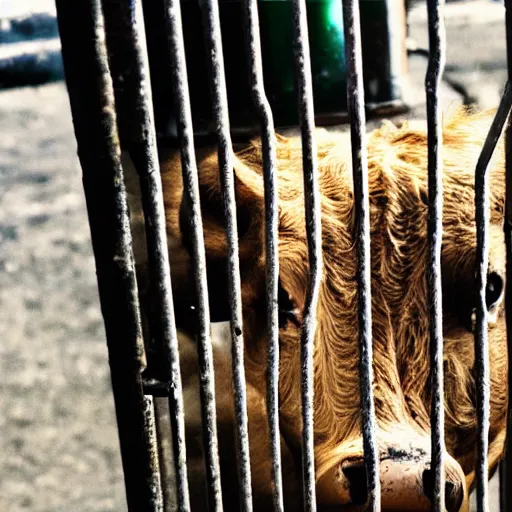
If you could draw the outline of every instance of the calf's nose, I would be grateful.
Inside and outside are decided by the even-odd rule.
[[[434,474],[427,461],[421,461],[405,458],[384,458],[380,464],[381,498],[381,506],[383,511],[430,511],[434,500]],[[363,505],[367,502],[368,496],[366,471],[363,458],[353,458],[343,462],[337,466],[334,471],[326,473],[318,482],[318,496],[320,503],[334,505]],[[459,512],[464,500],[463,472],[454,466],[455,462],[448,459],[445,463],[445,504],[447,512]]]
[[[464,497],[464,491],[462,481],[459,480],[455,474],[451,476],[450,466],[447,470],[447,475],[445,481],[445,507],[448,512],[458,512],[462,505]],[[433,470],[429,469],[425,469],[422,476],[423,488],[426,495],[433,504],[434,501],[434,484],[435,476]]]

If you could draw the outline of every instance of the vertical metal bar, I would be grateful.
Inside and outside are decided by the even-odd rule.
[[[159,461],[158,444],[155,420],[154,397],[145,395],[143,398],[143,408],[145,424],[145,429],[148,433],[149,443],[152,448],[151,455],[153,460],[152,463],[158,475],[154,482],[155,488],[152,490],[155,497],[154,505],[156,510],[164,512],[163,503],[163,494],[161,490],[160,465]]]
[[[386,49],[388,53],[389,63],[389,95],[393,101],[403,97],[403,91],[402,78],[405,74],[404,63],[406,56],[405,50],[406,12],[405,2],[401,0],[385,0],[387,32],[388,43]]]
[[[103,6],[111,68],[120,101],[119,103],[127,120],[120,135],[126,135],[126,144],[139,176],[145,222],[151,290],[155,309],[153,332],[163,352],[165,369],[169,383],[169,404],[179,510],[185,512],[190,510],[186,460],[184,413],[177,335],[175,323],[165,217],[160,170],[157,151],[150,80],[141,0],[120,1],[116,0],[103,0]]]
[[[487,168],[509,113],[512,100],[512,89],[507,82],[503,96],[481,152],[475,171],[475,215],[477,235],[476,282],[478,290],[478,298],[476,310],[475,347],[475,363],[477,379],[478,443],[476,472],[477,482],[477,512],[489,512],[488,491],[488,441],[490,421],[490,374],[487,317],[486,292],[489,249],[489,240],[488,229],[490,212],[489,191]]]
[[[437,512],[445,512],[445,478],[443,457],[445,448],[444,433],[444,406],[443,351],[441,264],[443,191],[442,180],[442,137],[441,112],[439,104],[438,91],[445,65],[445,32],[442,10],[445,0],[427,0],[429,35],[429,58],[425,82],[427,102],[428,150],[428,184],[429,204],[428,227],[428,299],[430,323],[430,364],[432,397],[431,414],[432,450],[431,454],[434,479],[433,510]]]
[[[103,19],[99,0],[78,0],[71,3],[65,0],[57,0],[56,4],[64,67],[78,148],[78,153],[83,172],[83,181],[95,258],[100,298],[105,325],[126,489],[128,507],[129,511],[162,511],[157,452],[144,411],[144,399],[141,376],[145,364],[136,281],[133,261],[132,244],[118,139],[113,91],[104,39]]]
[[[252,98],[260,118],[263,160],[266,226],[266,275],[267,297],[268,349],[267,394],[267,404],[272,460],[273,482],[273,495],[274,511],[283,512],[283,502],[279,416],[279,338],[278,293],[279,266],[278,253],[278,224],[276,142],[272,112],[266,96],[264,86],[257,0],[245,0],[245,31],[250,73]]]
[[[213,358],[210,330],[210,317],[207,284],[205,248],[200,203],[198,173],[194,145],[194,140],[182,26],[180,0],[168,0],[166,14],[168,29],[168,42],[170,51],[174,101],[178,123],[184,192],[184,200],[187,205],[194,266],[194,276],[197,305],[199,335],[198,346],[198,359],[199,363],[201,408],[204,442],[205,463],[208,489],[208,500],[210,512],[219,512],[223,510],[218,449]]]
[[[506,512],[509,501],[508,491],[506,488],[507,480],[509,472],[508,463],[508,455],[509,451],[508,444],[508,440],[506,442],[505,457],[500,461],[499,470],[499,494],[500,512]],[[510,429],[507,427],[507,431]],[[508,439],[508,433],[506,438]]]
[[[380,496],[379,455],[375,437],[377,427],[373,395],[373,368],[371,283],[370,237],[370,224],[368,178],[368,156],[367,152],[365,111],[359,4],[357,0],[343,0],[344,31],[346,42],[346,59],[348,67],[348,81],[347,85],[348,109],[351,127],[352,161],[356,223],[357,276],[358,290],[358,315],[360,362],[360,379],[363,441],[368,490],[368,510],[380,511]]]
[[[302,461],[304,504],[305,511],[316,511],[315,465],[314,448],[314,357],[317,310],[322,272],[321,210],[317,160],[317,149],[314,134],[314,108],[306,6],[305,0],[293,0],[293,42],[298,92],[298,105],[302,144],[305,208],[310,274],[304,310],[301,343],[301,387],[303,427],[302,434]]]
[[[218,144],[218,156],[221,187],[225,214],[228,251],[228,269],[229,299],[231,315],[232,353],[234,394],[236,425],[236,443],[241,509],[245,511],[252,511],[252,495],[246,392],[244,360],[244,344],[240,273],[238,255],[238,236],[234,181],[234,158],[231,141],[226,88],[218,0],[201,0],[200,4],[202,12],[204,32],[206,37],[207,52],[210,57],[209,63],[210,81],[213,109],[213,116]]]
[[[172,444],[172,432],[170,432],[171,419],[168,404],[168,397],[156,397],[155,395],[154,400],[156,430],[158,446],[162,492],[164,507],[164,512],[175,512],[178,508],[176,476],[173,466],[174,460],[174,452]]]
[[[511,398],[512,386],[512,271],[512,146],[512,127],[509,122],[506,131],[505,141],[506,183],[505,219],[504,225],[506,245],[506,284],[505,303],[507,330],[508,372],[508,416],[506,442],[506,455],[500,466],[500,507],[502,512],[508,512],[512,506],[512,402]],[[507,49],[508,80],[512,82],[512,0],[505,0],[505,18]]]

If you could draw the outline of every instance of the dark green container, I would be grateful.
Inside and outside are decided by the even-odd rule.
[[[342,8],[341,0],[307,0],[307,12],[312,74],[316,112],[323,113],[346,109],[346,102],[343,96],[346,86],[346,71]],[[291,0],[260,0],[259,5],[260,27],[266,93],[272,107],[277,125],[297,124],[298,120],[297,107],[297,97],[295,89],[295,67],[293,57],[293,47],[292,4]]]
[[[403,106],[400,82],[405,74],[405,19],[403,3],[396,0],[360,0],[366,102],[374,109],[391,105],[391,110]],[[306,0],[316,120],[318,125],[346,121],[346,80],[347,76],[341,0]],[[281,127],[296,125],[298,121],[293,53],[292,0],[259,0],[260,30],[266,94],[273,110],[275,125]],[[219,0],[219,6],[231,128],[233,134],[257,132],[258,122],[252,104],[245,46],[242,2],[238,0]],[[198,0],[181,0],[187,66],[194,128],[196,133],[207,133],[211,127],[212,113],[208,75],[208,64],[202,28],[201,12]],[[175,136],[175,121],[173,109],[164,18],[164,0],[143,0],[157,128],[161,137]]]

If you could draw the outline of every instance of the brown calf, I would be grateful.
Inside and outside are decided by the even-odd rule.
[[[374,386],[380,456],[383,510],[429,510],[432,479],[430,469],[430,422],[429,347],[426,275],[427,247],[427,138],[425,125],[397,127],[387,124],[372,133],[368,139],[373,310]],[[349,136],[317,131],[321,201],[324,273],[319,300],[315,358],[315,451],[318,506],[342,506],[342,510],[357,510],[366,498],[359,402],[357,319],[354,240],[354,215]],[[493,115],[459,112],[444,125],[444,230],[442,254],[446,433],[446,501],[449,512],[468,509],[468,492],[473,488],[476,456],[476,427],[473,316],[475,304],[475,260],[474,169]],[[301,433],[299,357],[300,323],[308,279],[308,255],[305,229],[301,145],[299,139],[278,137],[280,306],[280,418],[286,510],[300,510],[300,451]],[[271,510],[271,471],[265,396],[267,357],[265,316],[264,211],[260,143],[255,141],[236,153],[235,174],[240,251],[253,492],[256,510]],[[204,483],[201,461],[201,433],[193,320],[188,313],[193,302],[186,205],[182,202],[182,181],[179,153],[165,159],[162,169],[174,292],[180,333],[193,507],[204,510]],[[489,470],[495,469],[504,449],[507,402],[507,352],[503,304],[505,269],[505,252],[503,232],[504,202],[504,151],[501,143],[490,166],[491,212],[488,292],[491,375],[491,416]],[[215,148],[197,150],[212,320],[229,320],[225,266],[227,251]],[[214,347],[220,451],[225,509],[237,510],[229,336],[220,336]]]

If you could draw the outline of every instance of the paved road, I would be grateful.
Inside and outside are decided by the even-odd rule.
[[[63,511],[92,512],[126,510],[102,319],[99,308],[92,251],[68,102],[63,83],[33,89],[14,90],[0,93],[0,261],[0,432],[0,510],[5,512],[30,511]]]

